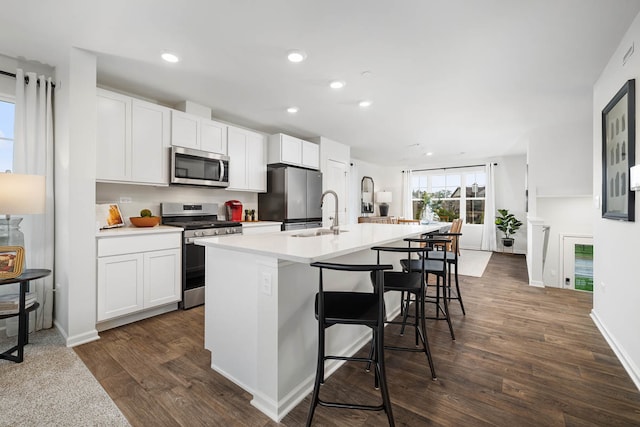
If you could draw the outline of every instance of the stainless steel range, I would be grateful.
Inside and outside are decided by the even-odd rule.
[[[182,297],[181,308],[186,309],[204,304],[205,268],[205,247],[194,244],[197,239],[208,237],[218,237],[242,234],[242,224],[237,222],[218,220],[218,204],[212,203],[192,203],[188,204],[178,203],[161,203],[162,224],[171,225],[184,228],[183,237],[182,269]]]

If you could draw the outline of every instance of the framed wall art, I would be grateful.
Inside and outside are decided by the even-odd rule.
[[[635,192],[629,189],[629,170],[635,163],[635,79],[627,81],[624,85],[602,111],[602,218],[626,221],[635,221]]]
[[[24,258],[24,248],[19,246],[0,246],[0,280],[18,277],[22,273]]]

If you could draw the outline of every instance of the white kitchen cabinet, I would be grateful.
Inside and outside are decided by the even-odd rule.
[[[180,301],[181,297],[181,248],[182,232],[176,232],[102,237],[98,239],[97,286],[97,321],[99,322]]]
[[[313,169],[319,169],[319,146],[314,143],[280,133],[269,136],[268,155],[268,164],[281,163],[308,168]]]
[[[319,170],[319,145],[308,141],[302,140],[302,166],[310,168]]]
[[[170,110],[162,106],[101,89],[97,89],[97,136],[96,177],[97,181],[164,185],[168,185],[168,177]]]
[[[171,145],[211,152],[222,154],[227,154],[227,125],[219,122],[176,110],[172,110],[171,123],[172,121],[171,134]]]
[[[265,152],[266,138],[261,134],[248,130],[232,126],[228,126],[228,154],[230,158],[229,163],[229,185],[228,190],[241,191],[266,192],[266,169]]]

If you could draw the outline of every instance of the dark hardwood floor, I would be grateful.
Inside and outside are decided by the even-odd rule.
[[[388,380],[396,424],[402,426],[640,426],[640,393],[588,316],[592,306],[591,294],[552,288],[534,288],[527,285],[525,260],[523,256],[494,253],[482,279],[462,276],[461,286],[467,315],[463,317],[458,306],[453,304],[451,309],[457,340],[452,341],[445,321],[428,321],[428,332],[438,377],[437,381],[431,381],[424,354],[388,351],[386,357]],[[133,426],[272,426],[277,424],[250,405],[250,395],[209,368],[210,354],[203,347],[203,307],[174,312],[101,333],[101,340],[76,347],[77,352]],[[347,398],[371,402],[380,398],[374,387],[372,374],[365,373],[361,365],[347,364],[330,377],[323,388],[324,398]],[[313,425],[338,426],[383,426],[387,424],[385,414],[318,407]],[[308,397],[283,419],[281,425],[298,426],[305,423],[309,402]],[[388,345],[402,339],[404,344],[413,340],[412,334],[399,338],[396,326],[388,326],[385,337]],[[229,333],[233,333],[233,319],[229,319]]]

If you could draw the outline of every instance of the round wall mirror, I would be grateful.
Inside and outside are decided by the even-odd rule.
[[[361,181],[361,213],[366,214],[370,214],[374,213],[374,182],[372,178],[367,176],[364,176]]]

